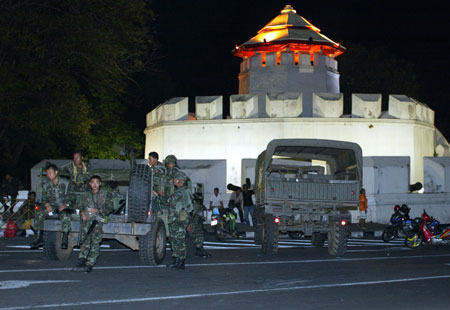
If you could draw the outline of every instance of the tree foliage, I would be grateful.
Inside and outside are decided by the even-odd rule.
[[[127,84],[134,83],[133,75],[151,66],[153,46],[152,34],[149,26],[154,17],[144,0],[39,0],[1,0],[0,5],[0,138],[1,166],[14,167],[19,163],[24,152],[33,152],[35,159],[69,155],[73,149],[83,149],[93,156],[115,157],[111,151],[112,143],[117,135],[125,142],[138,146],[143,140],[123,119],[127,97],[126,90]]]

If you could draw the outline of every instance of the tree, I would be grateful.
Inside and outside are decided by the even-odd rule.
[[[154,47],[150,26],[154,16],[144,0],[104,0],[100,1],[84,0],[10,0],[0,2],[0,136],[1,154],[0,165],[11,168],[17,166],[25,152],[33,152],[35,159],[71,154],[72,149],[83,149],[92,154],[112,158],[110,141],[119,131],[122,140],[137,146],[144,140],[133,131],[133,127],[123,121],[122,115],[125,110],[127,84],[134,83],[133,75],[148,68],[151,64]]]

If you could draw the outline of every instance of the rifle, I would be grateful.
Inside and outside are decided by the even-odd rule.
[[[77,245],[79,248],[81,245],[81,239],[83,230],[82,226],[83,222],[82,216],[80,211],[80,225],[78,238]]]

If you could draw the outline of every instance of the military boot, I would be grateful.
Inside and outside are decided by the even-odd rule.
[[[87,273],[90,273],[93,269],[93,265],[87,265],[84,267],[84,271]]]
[[[185,259],[181,259],[177,258],[178,260],[178,264],[173,267],[171,268],[175,270],[185,269]]]
[[[80,258],[73,269],[72,270],[72,271],[81,272],[79,271],[84,271],[85,269],[87,260],[84,258]]]
[[[66,232],[63,232],[62,235],[61,249],[68,249],[68,234],[70,233]]]
[[[169,268],[173,269],[179,265],[181,261],[181,259],[177,257],[176,257],[174,261],[169,267]]]
[[[197,256],[205,258],[212,257],[210,256],[212,255],[207,252],[206,251],[203,247],[199,247],[201,248],[196,248],[195,251],[195,256]]]
[[[172,263],[166,265],[166,267],[171,268],[177,264],[177,258],[173,257],[173,259]]]
[[[30,248],[33,249],[37,249],[42,246],[44,245],[43,238],[43,230],[40,230],[38,233],[38,239],[30,245]]]

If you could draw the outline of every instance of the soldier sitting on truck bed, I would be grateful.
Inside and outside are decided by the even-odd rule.
[[[78,191],[83,191],[88,188],[86,183],[89,179],[90,173],[90,166],[83,162],[83,154],[79,151],[75,151],[73,154],[73,161],[66,169],[70,174],[70,180],[74,185],[74,189]]]
[[[108,215],[114,210],[112,201],[111,192],[100,188],[101,186],[101,178],[95,175],[90,178],[89,182],[90,190],[83,194],[80,200],[80,207],[82,220],[82,233],[80,247],[79,261],[73,269],[73,271],[80,271],[91,272],[93,267],[95,264],[99,255],[100,246],[103,236],[102,230],[103,224],[109,221]]]
[[[71,229],[70,212],[72,211],[69,207],[69,194],[72,189],[69,189],[70,185],[68,180],[60,178],[58,175],[58,170],[57,165],[51,164],[46,167],[46,172],[48,180],[43,186],[42,200],[42,204],[45,209],[45,212],[41,213],[41,217],[52,216],[56,213],[61,221],[62,231],[62,236],[61,249],[68,249],[68,235]]]

